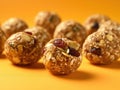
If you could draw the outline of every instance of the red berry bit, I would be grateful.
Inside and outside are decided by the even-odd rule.
[[[67,53],[73,56],[79,57],[80,55],[80,53],[76,50],[73,48],[69,47],[69,53]]]
[[[92,47],[89,52],[99,56],[101,55],[101,48]]]
[[[99,27],[99,26],[98,22],[94,22],[93,27],[92,25],[92,29],[93,29],[97,30]]]
[[[55,40],[54,40],[53,44],[58,47],[63,48],[61,49],[65,49],[67,45],[62,39],[57,39]]]

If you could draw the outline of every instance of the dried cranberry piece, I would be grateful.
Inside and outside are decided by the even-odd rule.
[[[99,56],[101,55],[101,48],[92,47],[90,50],[90,54],[91,53],[95,54]]]
[[[53,42],[54,45],[63,49],[65,49],[67,45],[62,39],[55,39]]]
[[[94,22],[93,27],[92,25],[92,29],[93,29],[97,30],[99,27],[99,26],[98,22]]]
[[[67,53],[73,56],[79,57],[80,55],[80,53],[76,50],[73,48],[69,47],[69,53]]]
[[[32,35],[32,32],[25,31],[25,33]]]
[[[54,22],[55,18],[55,15],[51,15],[49,19],[50,22]]]

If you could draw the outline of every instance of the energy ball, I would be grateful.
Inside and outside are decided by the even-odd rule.
[[[34,38],[30,33],[24,32],[20,32],[16,33],[10,36],[7,40],[5,44],[5,54],[8,59],[14,64],[19,65],[28,65],[36,63],[39,59],[40,57],[40,49],[37,39]]]
[[[75,21],[71,20],[67,20],[67,21],[62,22],[57,26],[55,31],[54,34],[54,38],[65,38],[76,41],[80,44],[82,45],[86,37],[86,31],[84,27],[82,25]]]
[[[1,43],[0,48],[0,56],[1,56],[4,49],[4,45],[7,38],[6,37],[4,33],[1,29],[0,27],[0,45]]]
[[[11,18],[9,19],[2,24],[1,27],[1,28],[4,32],[7,38],[11,35],[17,32],[19,32],[24,30],[29,27],[28,26],[23,20],[22,20],[18,18]]]
[[[40,12],[39,12],[35,18],[35,25],[40,26],[41,26],[47,29],[47,30],[51,35],[52,36],[57,25],[61,22],[61,18],[54,12],[44,11]]]
[[[81,53],[80,43],[79,45],[76,41],[72,41],[65,38],[58,38],[50,40],[45,46],[44,51],[44,53],[42,59],[45,66],[52,74],[59,75],[64,75],[69,74],[75,71],[76,71],[76,69],[80,66],[81,62],[81,58],[80,51]]]
[[[98,31],[88,36],[83,45],[83,50],[82,54],[93,64],[108,64],[112,63],[112,62],[117,60],[120,56],[120,40],[118,36],[111,30],[98,30]],[[119,32],[118,30],[115,31]]]
[[[85,27],[87,31],[87,35],[93,34],[92,33],[97,31],[102,24],[107,21],[111,19],[107,16],[99,14],[94,14],[96,15],[93,15],[87,18],[84,24]]]
[[[41,52],[44,46],[51,38],[50,34],[46,31],[47,30],[41,27],[34,27],[32,28],[26,29],[25,32],[32,34],[38,41],[39,45],[41,49]]]

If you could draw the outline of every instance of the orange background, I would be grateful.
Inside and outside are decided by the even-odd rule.
[[[57,12],[60,16],[61,16],[62,20],[73,19],[78,21],[82,23],[88,16],[94,14],[99,13],[107,15],[111,17],[112,19],[120,22],[120,5],[120,1],[118,0],[0,0],[0,22],[2,22],[6,20],[11,17],[18,17],[23,19],[31,26],[35,25],[34,24],[34,18],[39,11],[44,10],[48,10]]]
[[[40,62],[35,65],[27,67],[18,67],[11,64],[7,59],[2,59],[1,57],[0,64],[0,90],[51,90],[120,90],[120,61],[115,62],[110,65],[106,65],[100,66],[91,65],[87,60],[83,59],[83,61],[80,67],[76,72],[66,76],[55,76],[49,73],[48,71],[41,67]],[[97,13],[99,13],[107,15],[113,19],[114,20],[120,22],[120,4],[119,0],[0,0],[0,21],[1,23],[11,17],[18,17],[24,20],[28,23],[30,27],[34,26],[34,18],[39,11],[44,10],[48,10],[57,12],[60,16],[61,16],[62,20],[73,19],[82,23],[83,23],[86,18],[90,15]]]

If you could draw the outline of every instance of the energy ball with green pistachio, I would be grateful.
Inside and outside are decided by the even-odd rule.
[[[93,34],[92,33],[97,31],[102,24],[107,21],[111,19],[107,16],[99,14],[94,14],[96,15],[93,15],[87,18],[84,24],[85,27],[87,31],[87,35]]]
[[[84,27],[79,23],[75,21],[71,20],[67,20],[67,21],[62,22],[57,26],[55,31],[54,34],[54,38],[67,38],[71,40],[75,40],[76,41],[82,45],[86,37],[86,31]]]
[[[28,65],[36,63],[39,59],[40,57],[40,49],[39,44],[37,40],[37,39],[34,38],[30,33],[26,32],[19,32],[17,33],[16,33],[10,36],[7,40],[4,47],[5,49],[5,54],[8,59],[14,64],[19,65]]]
[[[7,38],[6,37],[4,33],[1,29],[0,27],[0,57],[2,54],[4,49],[4,45]]]
[[[114,31],[110,30],[98,30],[98,31],[88,36],[83,45],[83,49],[82,54],[93,64],[109,64],[117,60],[120,56],[120,40],[119,38]],[[119,32],[117,29],[116,32]],[[100,27],[99,29],[101,29]]]
[[[37,26],[41,26],[47,29],[47,30],[51,35],[52,36],[57,25],[61,22],[61,18],[54,12],[46,11],[42,11],[40,12],[39,12],[35,18],[35,23]]]
[[[42,51],[42,50],[44,46],[51,38],[50,34],[46,31],[47,30],[41,27],[34,27],[32,28],[26,29],[25,32],[27,32],[33,35],[38,41],[39,45],[41,49],[40,51]]]
[[[17,32],[19,32],[24,30],[29,27],[28,26],[23,20],[22,20],[18,18],[11,18],[9,19],[2,24],[1,27],[1,28],[4,32],[7,38],[11,35]]]
[[[53,74],[58,75],[62,75],[69,74],[75,71],[76,71],[76,69],[80,66],[81,62],[81,57],[80,53],[81,51],[80,44],[75,41],[72,41],[65,38],[57,38],[55,39],[50,40],[45,46],[44,51],[44,53],[42,59],[44,64],[46,68],[47,69]]]

